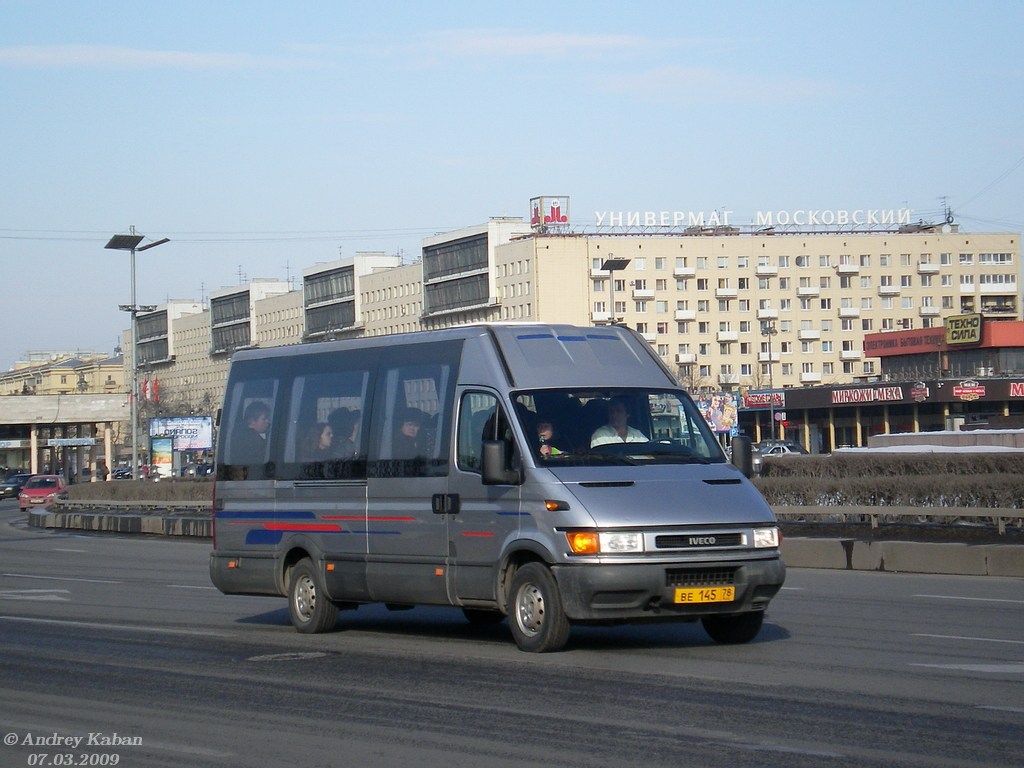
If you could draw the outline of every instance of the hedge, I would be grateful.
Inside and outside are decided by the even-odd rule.
[[[781,506],[841,506],[845,505],[880,506],[1006,508],[1024,508],[1024,454],[1013,453],[863,454],[838,454],[827,456],[787,456],[765,459],[760,477],[754,482],[770,504]]]

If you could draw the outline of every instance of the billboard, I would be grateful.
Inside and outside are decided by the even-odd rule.
[[[149,436],[154,437],[169,437],[173,439],[173,451],[183,451],[212,450],[213,444],[212,417],[171,417],[149,419]]]

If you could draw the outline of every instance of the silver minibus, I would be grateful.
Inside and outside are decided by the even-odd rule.
[[[749,481],[750,441],[735,438],[731,463],[690,397],[643,338],[628,328],[488,323],[418,333],[240,351],[232,359],[219,423],[211,578],[224,594],[286,595],[292,622],[300,633],[324,632],[337,626],[339,610],[375,602],[398,608],[420,605],[456,606],[474,624],[507,621],[515,642],[525,652],[557,651],[567,643],[572,625],[656,620],[698,621],[718,643],[747,643],[760,632],[765,610],[785,579],[773,511]]]

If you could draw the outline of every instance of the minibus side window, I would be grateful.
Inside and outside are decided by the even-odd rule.
[[[284,463],[278,474],[281,479],[361,479],[366,477],[365,442],[363,435],[364,415],[367,411],[370,371],[357,369],[295,376],[293,381],[289,406],[288,433],[285,440]]]
[[[371,468],[371,475],[378,477],[444,476],[448,473],[448,456],[451,419],[451,393],[454,386],[453,365],[431,363],[418,365],[403,365],[382,369],[378,385],[379,393],[375,401],[374,439],[372,445],[376,452]]]
[[[222,479],[266,479],[274,476],[274,466],[270,451],[277,429],[274,410],[278,381],[270,379],[255,379],[236,382],[228,393],[227,423],[232,425],[231,429],[221,437],[225,444],[218,458],[219,473]]]
[[[468,392],[463,395],[460,405],[457,443],[457,465],[460,470],[481,473],[481,444],[484,439],[493,439],[495,424],[494,414],[501,411],[497,398],[491,394],[479,392]],[[499,420],[508,423],[502,416]]]

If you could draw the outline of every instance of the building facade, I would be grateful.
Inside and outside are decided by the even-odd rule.
[[[732,227],[626,228],[581,234],[559,226],[533,226],[521,219],[503,217],[424,240],[421,261],[410,265],[380,253],[361,254],[304,270],[302,290],[253,284],[215,294],[209,310],[178,318],[169,328],[177,353],[160,374],[164,397],[179,389],[190,391],[189,401],[219,402],[231,352],[236,348],[314,342],[322,339],[418,331],[484,321],[531,321],[585,325],[619,322],[636,328],[693,393],[738,396],[752,392],[773,393],[765,401],[773,412],[802,390],[854,387],[883,380],[883,355],[865,345],[865,336],[942,328],[945,318],[973,313],[991,327],[996,321],[1021,320],[1019,233],[961,233],[956,225],[896,227],[889,231],[741,230]],[[745,428],[757,438],[801,433],[799,426],[769,424],[752,404]],[[860,441],[861,427],[852,422],[818,443],[829,446]],[[980,368],[994,376],[1024,375],[1011,356]]]

